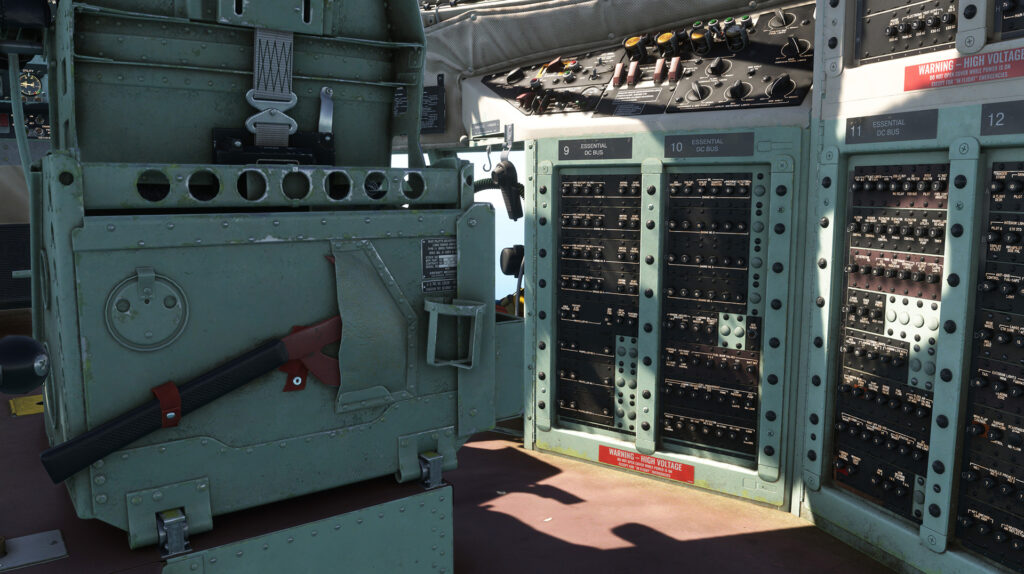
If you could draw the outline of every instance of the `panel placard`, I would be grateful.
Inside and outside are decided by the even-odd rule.
[[[610,138],[575,140],[559,140],[559,160],[596,160],[619,159],[632,159],[632,138]]]
[[[927,110],[921,111],[850,118],[846,119],[846,131],[845,140],[846,144],[883,143],[887,142],[934,139],[937,133],[938,117],[938,110]]]
[[[754,135],[751,131],[740,133],[715,133],[678,135],[666,136],[664,142],[665,158],[706,157],[741,157],[752,156],[754,152]]]

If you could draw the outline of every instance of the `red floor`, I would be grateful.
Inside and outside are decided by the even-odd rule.
[[[648,573],[677,572],[708,573],[864,574],[891,571],[793,515],[693,488],[648,479],[618,470],[558,456],[524,450],[517,441],[489,434],[459,452],[460,468],[448,475],[455,488],[455,555],[457,572],[517,573],[530,572]]]
[[[785,513],[687,487],[657,481],[566,458],[524,450],[516,439],[487,433],[458,452],[460,468],[445,475],[455,488],[455,572],[468,573],[632,572],[797,573],[857,573],[888,572],[881,566],[804,522]],[[19,570],[26,574],[155,573],[161,571],[156,547],[129,552],[125,533],[104,524],[75,518],[65,488],[51,484],[38,462],[38,453],[46,447],[41,414],[12,419],[5,395],[0,399],[0,534],[9,538],[60,528],[71,557],[45,565]],[[197,550],[331,516],[419,491],[416,484],[397,486],[391,477],[384,478],[216,518],[215,530],[191,538]]]

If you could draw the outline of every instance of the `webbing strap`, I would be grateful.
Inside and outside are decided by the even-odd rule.
[[[254,35],[253,89],[247,95],[248,102],[262,111],[247,122],[247,127],[255,136],[255,145],[288,147],[290,134],[295,133],[297,126],[294,120],[283,113],[295,105],[297,99],[292,90],[293,72],[293,53],[294,33],[257,28]]]
[[[254,61],[254,81],[253,86],[255,99],[266,100],[287,101],[291,98],[292,90],[293,62],[293,33],[257,28],[255,32]]]

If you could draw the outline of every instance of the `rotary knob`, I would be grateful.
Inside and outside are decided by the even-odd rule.
[[[743,98],[750,93],[751,87],[747,84],[741,81],[737,80],[734,84],[727,89],[727,97],[737,100]],[[857,224],[851,224],[852,226]]]
[[[770,84],[767,89],[766,92],[769,97],[774,99],[783,97],[787,95],[795,89],[796,85],[790,77],[788,73],[783,73]]]
[[[795,16],[785,12],[781,9],[776,9],[768,24],[770,28],[778,29],[783,28],[793,23]]]
[[[710,93],[710,88],[702,85],[698,82],[694,81],[691,86],[686,95],[686,99],[692,102],[700,101],[708,97]]]
[[[707,68],[708,75],[720,76],[729,69],[729,62],[720,57],[716,57]]]

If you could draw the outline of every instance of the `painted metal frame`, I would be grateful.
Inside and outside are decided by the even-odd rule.
[[[784,429],[792,422],[795,393],[786,372],[796,359],[796,324],[786,319],[795,304],[799,235],[795,225],[801,218],[806,131],[782,127],[745,130],[754,140],[753,156],[666,158],[664,136],[680,133],[632,133],[632,160],[558,161],[558,140],[537,140],[526,144],[530,174],[527,189],[527,272],[532,288],[527,289],[526,312],[527,321],[526,354],[533,359],[527,366],[527,419],[525,440],[526,446],[598,462],[600,445],[640,454],[650,454],[694,467],[694,485],[778,507],[788,502],[788,463],[791,449]],[[768,179],[755,187],[754,197],[766,200],[760,232],[752,226],[752,237],[763,237],[768,250],[751,259],[752,274],[761,270],[765,275],[764,298],[749,297],[748,312],[764,316],[763,345],[756,468],[743,461],[669,451],[661,447],[657,432],[658,395],[656,390],[660,360],[661,305],[659,296],[661,282],[662,226],[667,198],[667,175],[680,172],[726,172],[740,170],[765,173]],[[543,221],[558,221],[558,185],[560,174],[640,173],[642,180],[642,219],[657,222],[653,229],[641,230],[641,261],[652,255],[652,264],[641,265],[639,325],[651,324],[652,331],[639,330],[637,346],[639,351],[636,437],[553,421],[554,384],[546,373],[552,372],[556,333],[550,317],[555,306],[555,251],[558,246],[555,226],[539,224]],[[642,399],[643,390],[651,391],[650,399]]]
[[[844,120],[823,121],[822,144],[809,183],[809,250],[805,261],[807,301],[805,308],[806,333],[801,345],[805,353],[797,376],[803,392],[802,420],[806,421],[814,414],[821,424],[800,424],[801,457],[797,458],[804,490],[801,505],[794,509],[838,536],[854,542],[887,562],[894,560],[925,572],[1006,572],[1004,568],[957,547],[953,535],[969,373],[974,306],[979,262],[978,251],[986,198],[984,190],[991,164],[1024,144],[1022,136],[981,136],[982,105],[939,108],[937,138],[929,140],[846,145]],[[940,323],[944,326],[938,338],[934,399],[923,524],[919,526],[831,485],[830,478],[831,430],[838,364],[836,332],[839,326],[839,301],[847,184],[853,166],[867,164],[893,165],[923,161],[950,163],[950,187]],[[821,306],[809,303],[819,296],[825,300]],[[828,263],[823,269],[815,263],[821,258]],[[961,234],[953,231],[957,224],[963,228]]]

